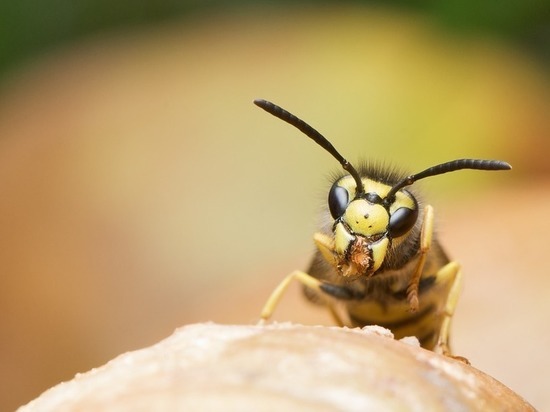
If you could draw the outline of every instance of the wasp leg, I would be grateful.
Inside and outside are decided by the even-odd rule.
[[[305,286],[318,292],[321,292],[320,286],[321,282],[317,279],[306,273],[301,271],[294,271],[286,276],[280,284],[274,290],[262,308],[260,323],[264,322],[270,318],[283,295],[292,281],[297,280]]]
[[[462,275],[459,264],[455,262],[450,262],[441,269],[436,276],[437,277],[436,282],[439,284],[450,284],[450,289],[443,307],[443,318],[439,333],[437,342],[434,348],[434,352],[448,356],[469,364],[469,362],[466,358],[459,356],[452,356],[449,343],[450,327],[451,319],[454,314],[460,293],[462,282]]]
[[[411,312],[416,312],[419,308],[419,302],[418,295],[419,285],[427,254],[431,246],[433,230],[434,216],[433,206],[425,205],[420,238],[420,254],[417,266],[412,276],[407,289],[407,300],[408,300]]]
[[[327,293],[322,286],[330,286],[339,287],[336,285],[332,285],[321,281],[302,271],[294,271],[284,278],[282,282],[276,287],[264,305],[261,312],[259,324],[262,324],[270,318],[275,310],[279,302],[293,280],[298,280],[301,284],[319,294]],[[344,326],[345,324],[337,310],[333,302],[322,302],[327,305],[327,307],[336,324],[339,326]]]

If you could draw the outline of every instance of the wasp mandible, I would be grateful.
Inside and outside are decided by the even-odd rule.
[[[354,326],[379,325],[390,329],[396,338],[416,335],[422,347],[450,356],[449,339],[449,327],[458,299],[462,275],[459,264],[450,260],[434,234],[434,211],[430,205],[423,206],[417,195],[410,188],[416,181],[449,172],[465,169],[492,171],[512,169],[507,162],[495,160],[460,159],[442,163],[412,175],[404,175],[396,171],[366,164],[357,169],[341,155],[327,139],[307,123],[280,107],[266,100],[258,99],[253,102],[262,109],[297,128],[331,154],[341,165],[346,173],[336,178],[329,191],[324,220],[328,223],[313,236],[317,250],[307,271],[292,271],[274,290],[261,311],[262,322],[269,319],[290,283],[296,280],[304,286],[305,295],[309,300],[326,305],[338,325]]]

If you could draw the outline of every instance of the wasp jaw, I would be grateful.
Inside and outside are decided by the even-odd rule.
[[[371,276],[370,270],[373,263],[372,256],[372,252],[368,246],[367,240],[357,235],[349,247],[349,252],[339,260],[337,267],[340,274],[344,277],[349,278],[353,278],[366,275]]]

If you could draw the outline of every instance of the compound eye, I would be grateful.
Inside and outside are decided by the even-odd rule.
[[[418,215],[418,208],[412,209],[405,207],[401,207],[394,212],[390,217],[389,226],[389,232],[391,237],[398,237],[402,236],[408,232],[414,225],[417,219]]]
[[[349,202],[349,193],[344,187],[340,186],[336,183],[334,183],[330,190],[328,198],[328,203],[330,212],[333,218],[336,219],[340,217],[344,214]]]

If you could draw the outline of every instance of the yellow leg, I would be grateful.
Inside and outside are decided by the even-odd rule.
[[[271,317],[280,300],[290,284],[293,280],[297,280],[304,285],[320,293],[322,293],[320,289],[321,282],[317,279],[302,271],[294,271],[287,276],[286,276],[280,284],[276,287],[264,305],[260,317],[260,323],[263,323]]]
[[[422,223],[420,241],[420,254],[417,266],[407,288],[407,298],[411,312],[416,312],[419,307],[418,292],[419,284],[423,270],[427,254],[431,246],[432,236],[433,232],[434,212],[432,206],[427,205],[424,210],[423,222]]]
[[[452,356],[449,344],[450,327],[451,321],[455,311],[460,293],[462,284],[462,275],[459,264],[455,262],[450,262],[441,269],[437,274],[436,284],[449,284],[450,287],[445,304],[442,309],[443,311],[443,320],[440,329],[437,342],[433,350],[437,353],[457,359],[468,364],[470,363],[466,358],[459,356]]]

